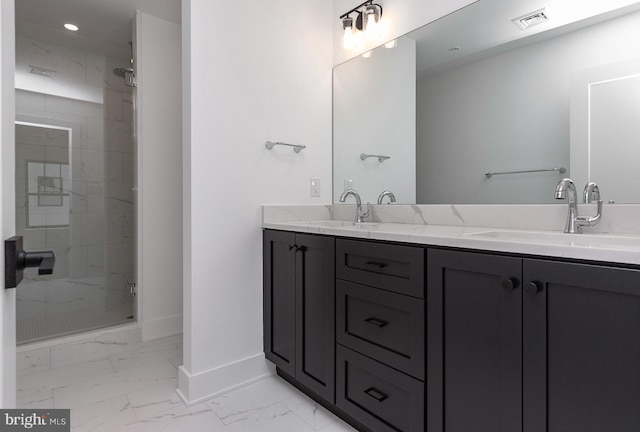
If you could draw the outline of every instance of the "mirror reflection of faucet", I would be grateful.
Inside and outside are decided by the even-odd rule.
[[[390,191],[388,190],[383,190],[378,197],[377,202],[378,205],[381,205],[383,202],[383,198],[388,197],[390,201],[386,204],[388,204],[396,202],[396,198],[394,194]]]
[[[583,195],[586,203],[596,200],[597,204],[597,213],[594,217],[578,216],[578,210],[577,193],[574,182],[569,178],[565,178],[557,183],[555,194],[556,199],[568,198],[568,210],[567,219],[564,232],[573,234],[578,233],[582,233],[582,226],[594,226],[601,220],[603,202],[600,198],[600,192],[596,182],[590,182],[585,186]]]
[[[371,203],[367,202],[367,210],[365,211],[362,210],[362,206],[361,199],[358,193],[353,189],[347,189],[340,197],[339,201],[344,203],[349,195],[353,196],[355,198],[357,207],[356,210],[355,223],[361,223],[365,221],[363,220],[370,215],[370,204]]]
[[[600,193],[598,185],[594,182],[588,182],[585,186],[583,193],[584,203],[591,203],[600,200]]]

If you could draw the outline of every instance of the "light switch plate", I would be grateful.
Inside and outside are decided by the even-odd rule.
[[[310,196],[313,197],[320,197],[321,195],[320,180],[319,178],[311,178],[310,181]]]

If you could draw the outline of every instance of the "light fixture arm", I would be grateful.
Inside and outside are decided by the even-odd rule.
[[[358,15],[356,21],[356,27],[358,30],[362,30],[362,16],[363,12],[359,10],[368,6],[376,6],[379,10],[379,16],[378,18],[382,16],[382,7],[380,4],[374,3],[374,0],[368,0],[364,2],[345,13],[340,16],[339,19],[349,18],[352,13],[357,12]]]
[[[357,10],[361,8],[367,6],[373,3],[373,0],[368,0],[357,6],[345,13],[340,16],[339,19],[343,19],[343,18],[347,17],[354,12],[359,11]]]

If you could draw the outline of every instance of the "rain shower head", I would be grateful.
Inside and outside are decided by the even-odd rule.
[[[114,69],[113,72],[115,75],[121,77],[125,79],[125,85],[133,87],[137,86],[136,85],[134,69],[130,68],[119,67]]]

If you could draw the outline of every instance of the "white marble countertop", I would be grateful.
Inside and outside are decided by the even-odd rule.
[[[640,265],[640,235],[614,235],[598,233],[592,234],[566,234],[560,231],[524,230],[463,226],[380,222],[358,223],[335,220],[323,220],[301,221],[263,221],[263,228],[318,234],[418,244],[504,252],[549,257],[556,257],[617,263]]]

